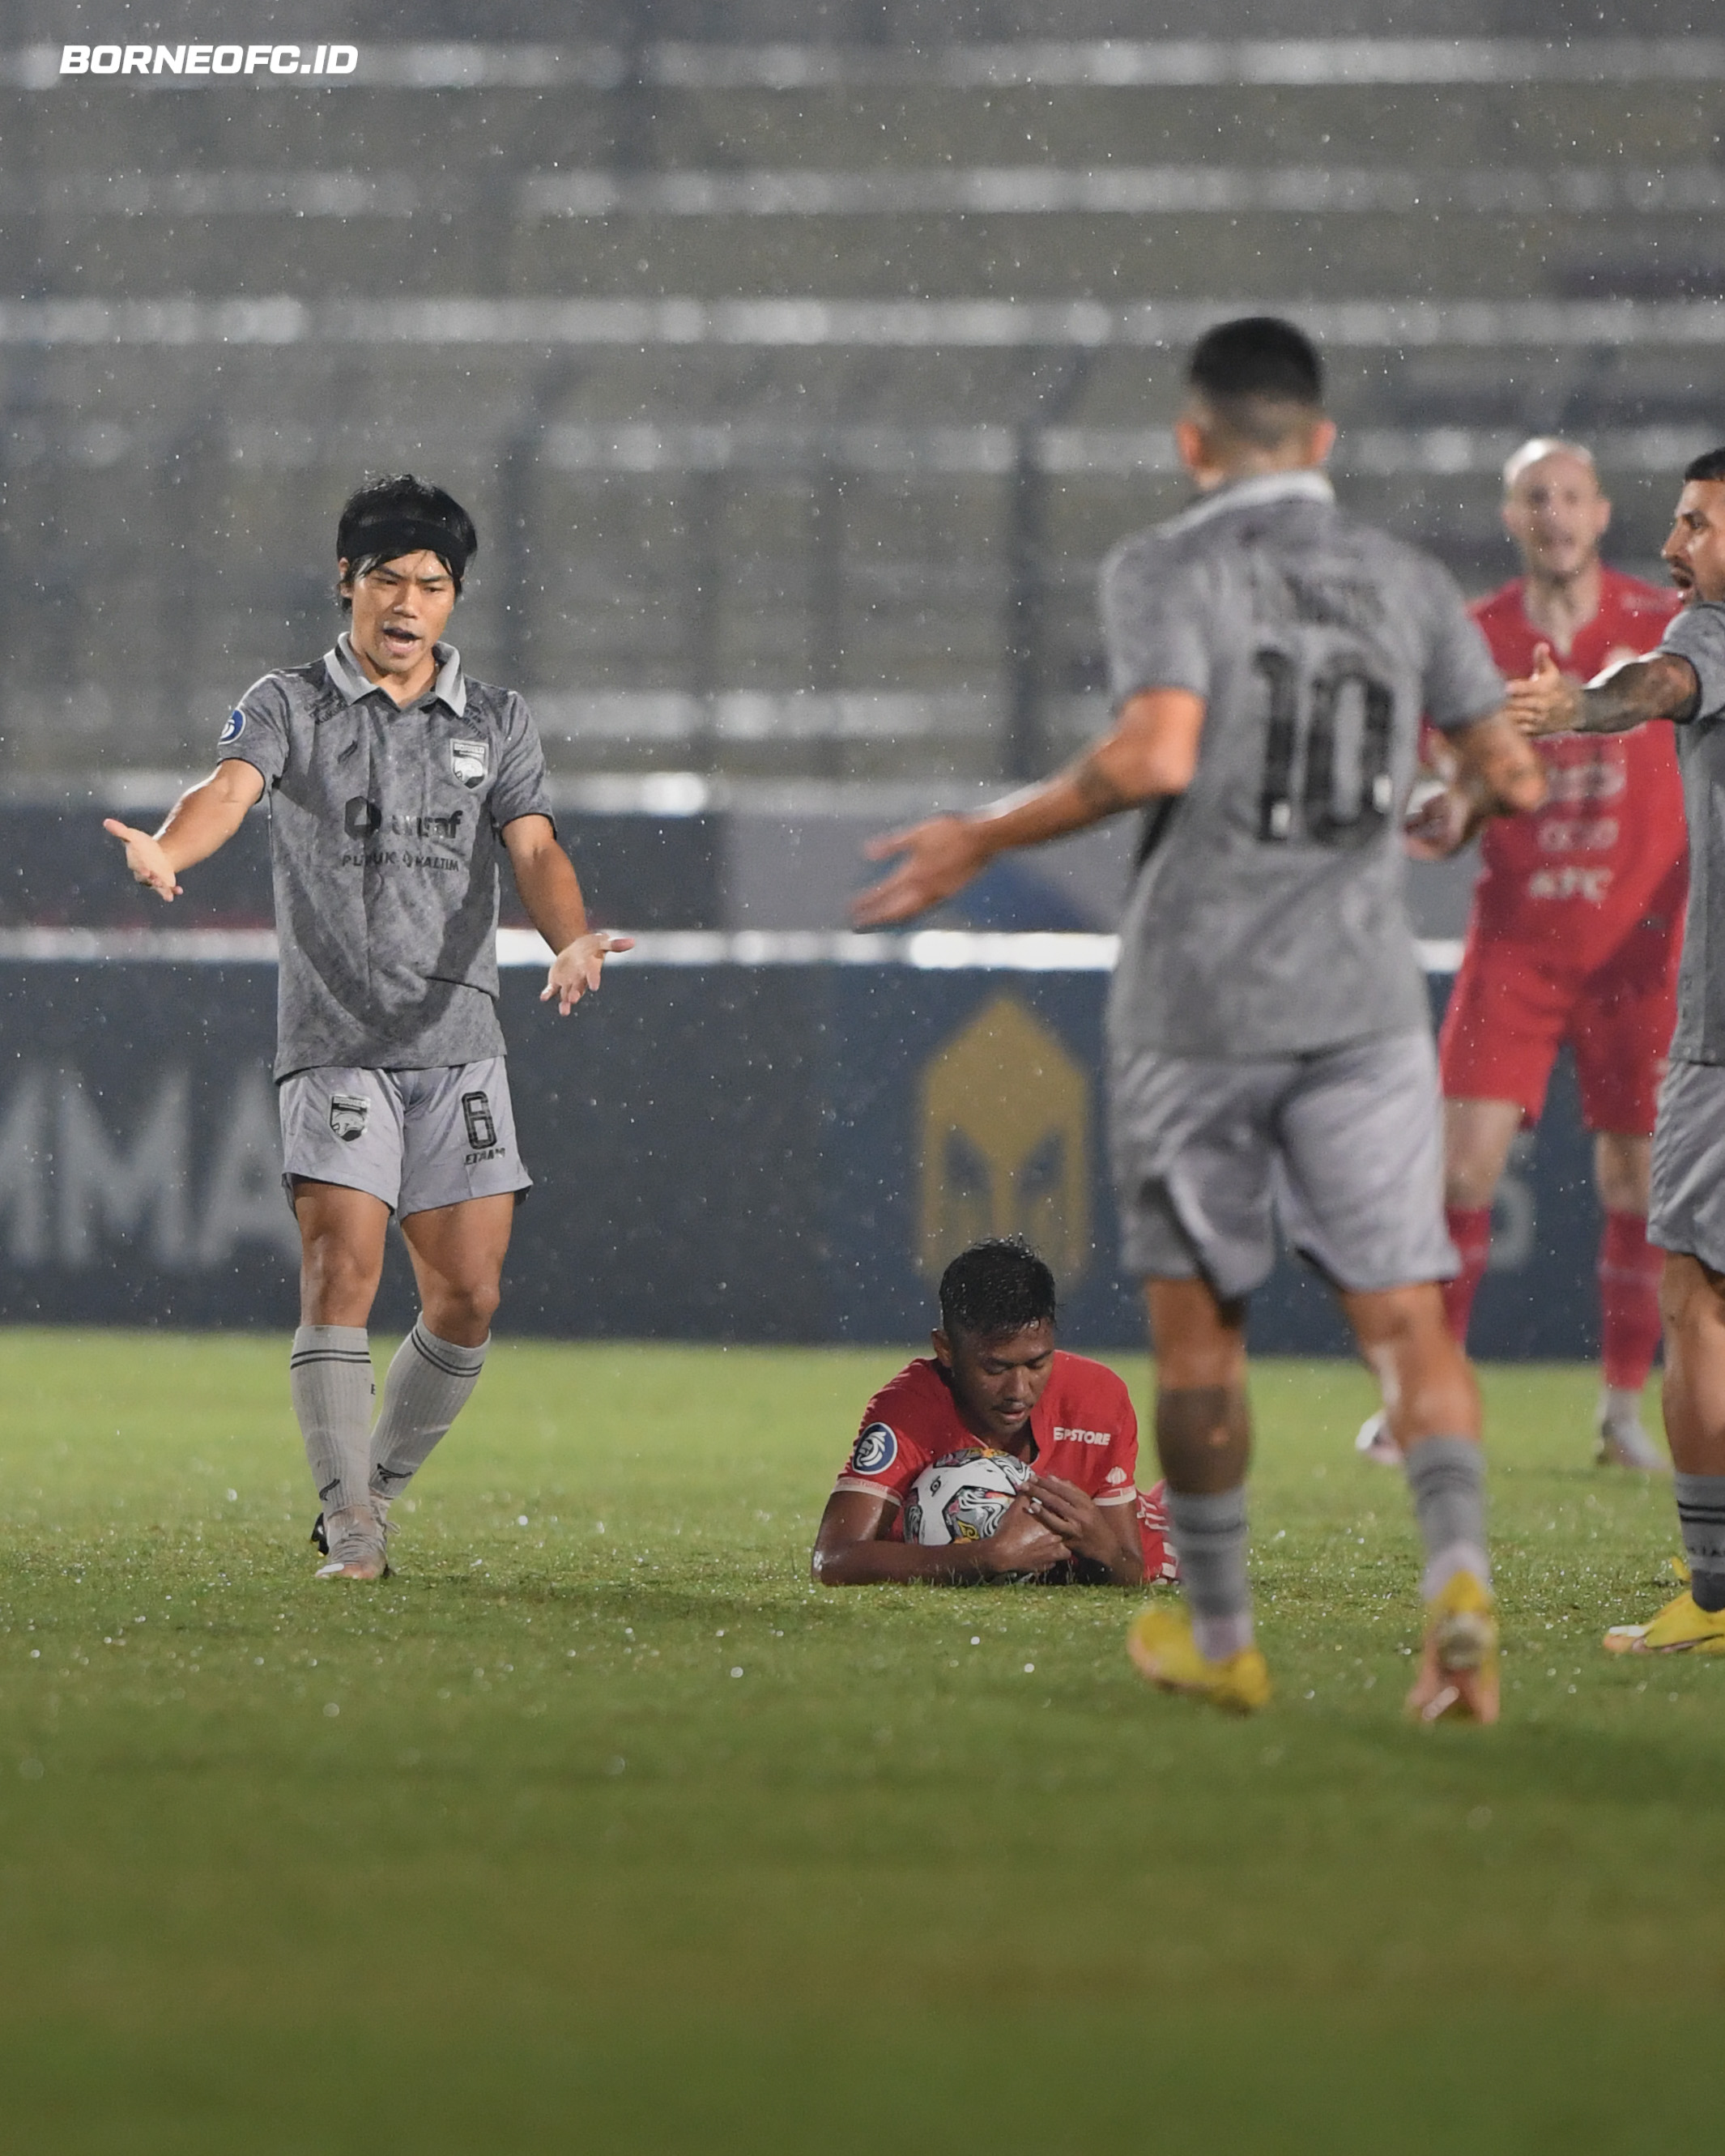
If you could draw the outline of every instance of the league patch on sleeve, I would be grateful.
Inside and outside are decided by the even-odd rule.
[[[218,737],[218,746],[228,746],[237,741],[244,731],[246,721],[243,710],[236,707],[231,713]]]
[[[850,1461],[850,1471],[859,1475],[876,1476],[888,1469],[896,1460],[898,1448],[896,1435],[887,1424],[878,1423],[865,1427],[855,1443]]]

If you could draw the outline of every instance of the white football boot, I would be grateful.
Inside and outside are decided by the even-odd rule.
[[[1621,1467],[1645,1473],[1666,1475],[1671,1471],[1669,1460],[1648,1434],[1635,1407],[1615,1407],[1609,1394],[1602,1394],[1596,1417],[1595,1466]]]
[[[1403,1466],[1403,1455],[1389,1429],[1386,1413],[1381,1409],[1362,1424],[1354,1440],[1354,1449],[1359,1455],[1381,1466],[1397,1467]]]

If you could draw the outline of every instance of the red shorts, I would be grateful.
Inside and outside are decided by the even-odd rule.
[[[1590,1132],[1650,1137],[1676,1018],[1676,981],[1681,941],[1662,927],[1634,929],[1607,963],[1589,974],[1556,967],[1526,946],[1470,936],[1439,1036],[1441,1081],[1445,1098],[1507,1101],[1518,1105],[1528,1123],[1538,1121],[1558,1050],[1567,1040],[1575,1056],[1584,1122]]]
[[[1168,1522],[1165,1508],[1166,1484],[1159,1481],[1150,1491],[1140,1491],[1137,1500],[1137,1517],[1142,1542],[1145,1583],[1178,1580],[1180,1574],[1168,1533]]]

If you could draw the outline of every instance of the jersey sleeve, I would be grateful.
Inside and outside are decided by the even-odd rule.
[[[1184,689],[1208,699],[1211,683],[1211,660],[1204,605],[1192,572],[1171,557],[1167,548],[1142,537],[1118,548],[1104,564],[1101,578],[1101,604],[1111,691],[1117,706],[1137,693],[1156,688]]]
[[[1700,603],[1684,608],[1671,620],[1658,646],[1659,651],[1683,658],[1696,670],[1701,696],[1693,716],[1706,719],[1725,709],[1725,603]]]
[[[286,690],[278,676],[268,674],[248,689],[231,712],[218,737],[217,747],[219,761],[242,760],[257,768],[268,786],[277,783],[287,766],[290,751],[289,702]]]
[[[907,1491],[929,1459],[928,1450],[905,1430],[884,1419],[873,1401],[834,1489],[885,1497],[895,1507],[902,1506]]]
[[[497,775],[489,798],[489,813],[498,830],[526,814],[543,815],[555,825],[555,816],[547,787],[544,753],[536,723],[524,700],[511,692],[508,699]]]
[[[1459,730],[1496,711],[1503,701],[1504,686],[1482,629],[1467,609],[1459,587],[1445,569],[1433,562],[1426,567],[1433,605],[1422,684],[1424,712],[1432,726],[1445,732]]]
[[[1118,1398],[1112,1404],[1108,1424],[1112,1438],[1106,1453],[1101,1486],[1095,1501],[1099,1507],[1137,1503],[1136,1474],[1138,1450],[1138,1429],[1129,1390],[1117,1378]]]

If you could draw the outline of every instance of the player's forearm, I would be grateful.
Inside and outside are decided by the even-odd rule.
[[[1144,743],[1117,731],[1059,773],[978,812],[970,819],[988,855],[1042,844],[1082,829],[1167,793],[1182,792],[1191,774],[1183,760],[1166,759],[1168,768]]]
[[[876,1539],[840,1543],[818,1541],[811,1558],[811,1574],[817,1584],[834,1586],[921,1581],[927,1584],[956,1585],[977,1584],[993,1576],[985,1543],[970,1543],[932,1547]]]
[[[1683,721],[1692,717],[1699,696],[1699,679],[1689,661],[1676,654],[1658,654],[1622,665],[1604,681],[1577,692],[1573,731],[1585,733],[1612,733],[1628,731],[1654,720]]]
[[[210,857],[235,834],[262,789],[262,778],[250,766],[242,767],[257,782],[254,788],[228,775],[230,767],[225,763],[209,778],[187,790],[175,803],[154,836],[176,874]]]
[[[532,925],[553,952],[560,952],[589,932],[584,901],[575,870],[560,845],[552,840],[513,863],[518,892]]]

